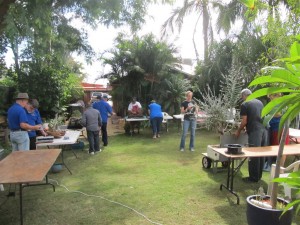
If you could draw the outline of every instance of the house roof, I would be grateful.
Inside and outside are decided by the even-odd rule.
[[[112,89],[111,86],[105,86],[101,84],[90,83],[82,82],[81,84],[85,92],[86,91],[110,91]]]

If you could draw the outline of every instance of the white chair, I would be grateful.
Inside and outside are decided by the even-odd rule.
[[[164,112],[162,112],[163,116],[163,120],[162,123],[165,127],[166,128],[166,132],[168,132],[168,121],[167,117],[169,116],[168,113]]]
[[[279,177],[286,177],[290,174],[286,172],[294,172],[299,170],[300,164],[300,160],[293,163],[287,167],[286,168],[282,167],[280,169],[280,173]],[[272,164],[271,170],[270,173],[270,181],[268,186],[268,190],[267,194],[270,195],[273,184],[272,180],[274,179],[275,171],[276,164]],[[284,187],[284,191],[285,195],[286,196],[290,199],[292,199],[291,192],[291,187],[290,187],[286,184],[282,183],[283,187]]]

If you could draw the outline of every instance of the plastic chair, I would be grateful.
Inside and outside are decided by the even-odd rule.
[[[293,163],[287,167],[286,168],[282,167],[280,168],[280,172],[279,177],[286,177],[290,174],[285,172],[294,172],[299,170],[300,164],[300,160]],[[274,179],[275,171],[276,164],[272,164],[270,174],[270,181],[268,186],[268,190],[267,194],[270,195],[273,184],[272,180]],[[284,183],[282,183],[284,190],[285,196],[289,197],[289,199],[292,199],[291,192],[291,187]]]

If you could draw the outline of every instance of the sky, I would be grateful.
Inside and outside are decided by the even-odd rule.
[[[148,10],[149,10],[146,20],[146,24],[143,26],[142,30],[138,32],[139,36],[146,35],[144,34],[153,33],[159,40],[161,37],[161,29],[163,24],[170,16],[173,8],[177,7],[182,5],[182,0],[177,0],[173,6],[167,5],[151,5]],[[192,40],[194,28],[195,21],[197,19],[195,15],[191,15],[185,18],[183,26],[180,33],[176,32],[173,34],[169,33],[167,41],[174,44],[179,50],[179,53],[182,58],[187,58],[196,59]],[[124,32],[128,33],[128,29],[123,27],[115,29],[110,27],[109,28],[100,25],[97,29],[93,30],[89,28],[88,31],[88,40],[90,44],[98,55],[106,50],[113,48],[113,43],[115,38],[119,32]],[[109,67],[104,67],[99,61],[95,61],[90,65],[86,64],[83,57],[76,56],[77,60],[83,63],[84,67],[84,71],[87,75],[85,81],[93,83],[99,75],[103,74],[109,71]],[[203,46],[201,24],[199,24],[196,35],[196,39],[198,43],[199,50],[202,44]],[[108,81],[100,79],[95,83],[105,83]],[[82,25],[79,21],[75,22],[78,27]]]

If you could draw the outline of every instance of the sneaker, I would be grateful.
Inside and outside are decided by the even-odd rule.
[[[153,139],[156,139],[156,135],[153,135]]]
[[[157,138],[160,138],[160,136],[161,135],[157,134]]]
[[[193,152],[195,151],[194,148],[191,148],[190,151]]]
[[[180,151],[183,152],[184,150],[184,148],[181,148]]]
[[[103,150],[100,149],[99,151],[95,151],[95,154],[97,154],[101,152]]]
[[[94,152],[89,152],[90,155],[94,155]]]

